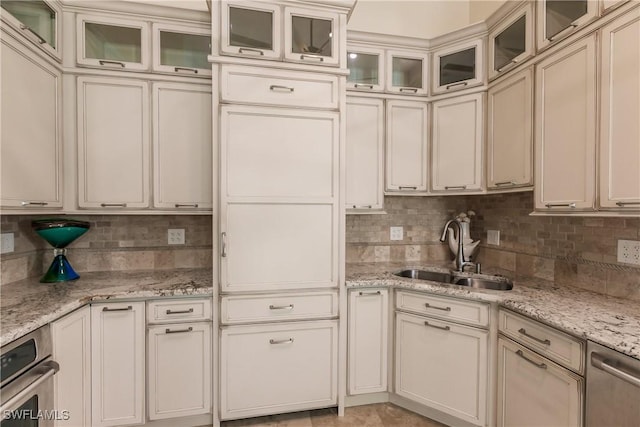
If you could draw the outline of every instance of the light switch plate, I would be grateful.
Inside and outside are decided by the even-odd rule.
[[[492,245],[499,246],[500,244],[500,231],[498,230],[487,230],[487,244]]]
[[[185,230],[183,229],[168,229],[168,244],[171,245],[184,245],[185,243]]]
[[[7,253],[14,252],[15,248],[14,247],[14,233],[3,233],[1,234],[0,245],[0,253]]]
[[[390,227],[390,240],[395,241],[399,241],[403,240],[403,227],[401,226],[394,226]]]
[[[622,240],[618,240],[617,257],[617,261],[623,263],[633,264],[640,265],[640,241]]]

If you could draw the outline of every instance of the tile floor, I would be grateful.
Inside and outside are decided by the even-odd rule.
[[[345,408],[345,417],[338,417],[336,408],[325,409],[247,419],[222,422],[222,427],[445,427],[444,425],[421,416],[389,403],[384,403]]]

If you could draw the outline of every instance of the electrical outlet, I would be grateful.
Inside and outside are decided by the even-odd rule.
[[[498,230],[487,230],[487,244],[492,245],[499,246],[500,244],[500,231]]]
[[[168,229],[168,244],[171,245],[181,245],[185,244],[185,230],[183,229]]]
[[[0,236],[1,236],[0,253],[5,253],[14,252],[14,233],[2,233]]]
[[[617,261],[623,263],[635,264],[640,265],[640,241],[622,240],[618,240],[617,257]]]
[[[390,227],[390,240],[394,241],[399,241],[403,240],[403,227],[401,226],[394,226]]]

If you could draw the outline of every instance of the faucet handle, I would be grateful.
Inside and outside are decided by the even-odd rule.
[[[477,274],[481,274],[481,262],[480,264],[479,262],[475,264],[475,273]]]

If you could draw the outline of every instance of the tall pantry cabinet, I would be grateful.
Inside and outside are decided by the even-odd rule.
[[[214,142],[219,158],[220,206],[218,228],[220,300],[219,374],[220,382],[220,419],[225,420],[340,405],[346,387],[344,379],[346,328],[340,317],[346,305],[344,286],[344,201],[343,180],[346,55],[346,17],[354,1],[322,2],[297,2],[291,1],[257,2],[230,0],[213,3],[212,12],[213,40],[212,45]]]

